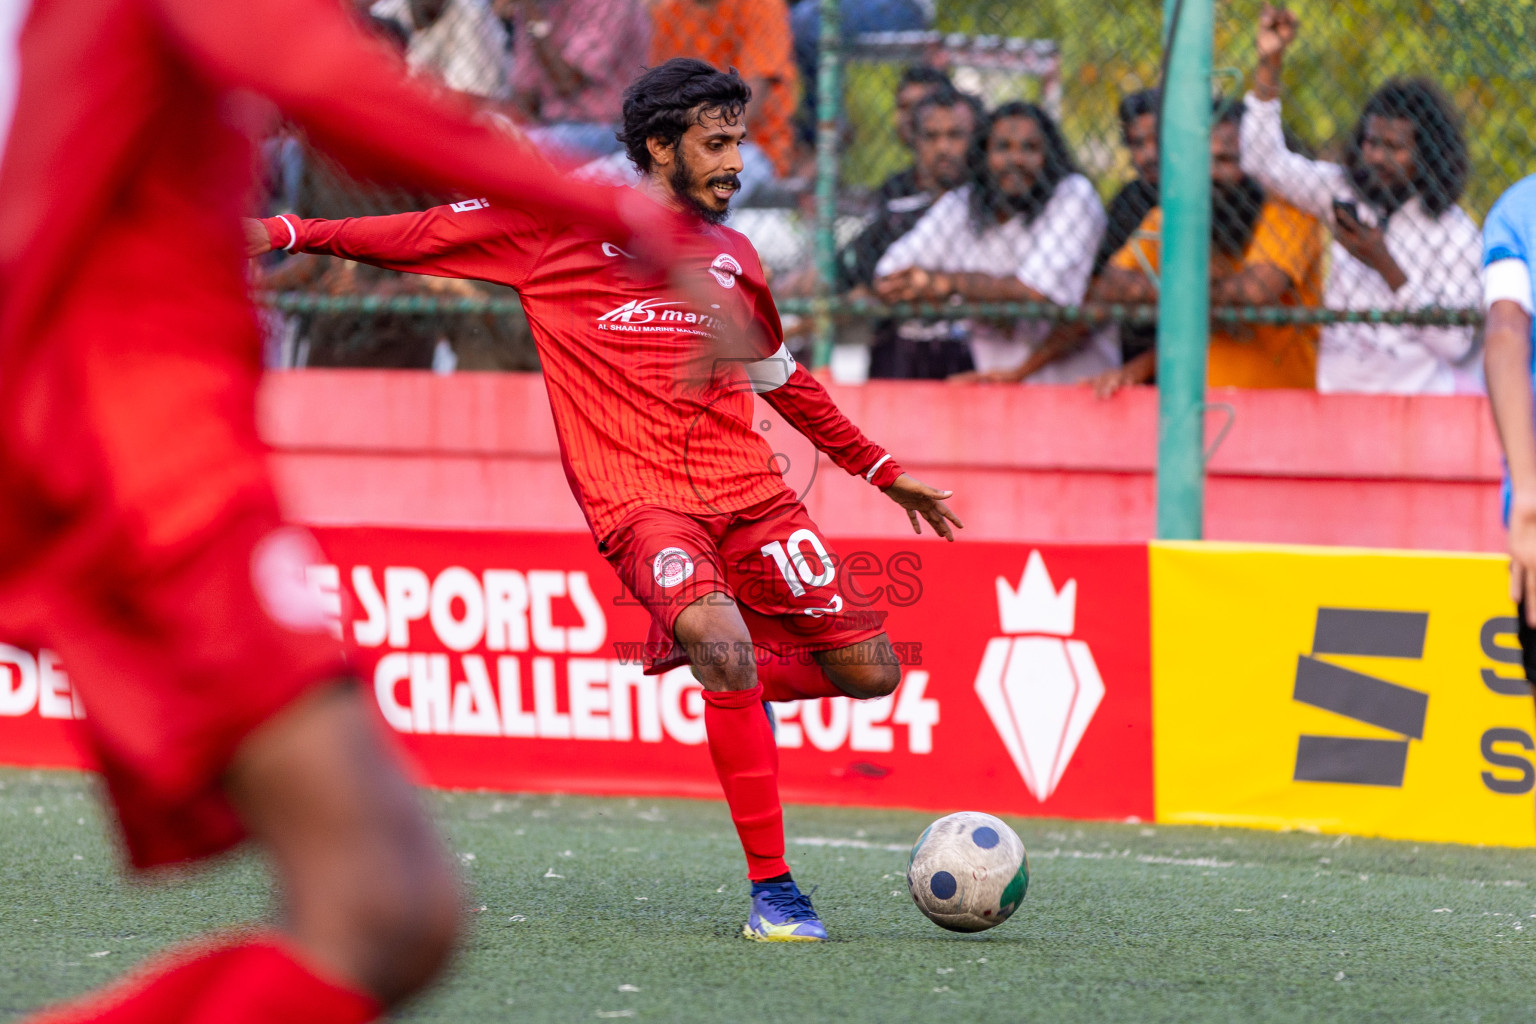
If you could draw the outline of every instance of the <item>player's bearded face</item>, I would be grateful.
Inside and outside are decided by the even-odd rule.
[[[730,201],[741,185],[738,173],[741,167],[738,139],[739,134],[722,132],[715,119],[705,118],[705,124],[691,129],[678,143],[674,162],[668,176],[668,183],[673,194],[685,203],[707,223],[720,224],[728,217]]]

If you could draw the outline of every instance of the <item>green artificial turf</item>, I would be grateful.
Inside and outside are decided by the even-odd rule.
[[[1232,830],[1019,819],[1012,821],[1032,853],[1033,878],[1023,907],[1007,925],[972,937],[942,932],[917,913],[904,888],[905,849],[932,814],[790,807],[790,857],[801,883],[820,886],[814,899],[836,941],[823,945],[757,945],[737,937],[747,908],[740,855],[721,804],[698,802],[457,793],[429,797],[470,882],[464,953],[443,985],[399,1014],[400,1020],[445,1022],[645,1020],[674,1022],[1109,1021],[1527,1021],[1536,1011],[1536,853]],[[265,875],[248,857],[169,884],[125,885],[87,778],[71,772],[0,772],[0,1018],[97,985],[169,941],[267,913]]]

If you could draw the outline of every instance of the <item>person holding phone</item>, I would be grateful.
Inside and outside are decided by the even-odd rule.
[[[1328,222],[1335,240],[1324,300],[1328,309],[1412,311],[1429,308],[1471,308],[1479,302],[1480,233],[1474,221],[1459,205],[1469,168],[1466,144],[1456,113],[1438,87],[1424,79],[1394,79],[1381,86],[1367,102],[1353,132],[1342,164],[1309,159],[1287,147],[1282,128],[1279,93],[1284,54],[1298,34],[1298,20],[1290,10],[1265,4],[1257,28],[1258,61],[1242,124],[1242,166],[1272,195]],[[1475,332],[1469,327],[1344,323],[1325,326],[1319,343],[1317,387],[1324,392],[1446,393],[1466,388],[1456,366],[1470,355]]]

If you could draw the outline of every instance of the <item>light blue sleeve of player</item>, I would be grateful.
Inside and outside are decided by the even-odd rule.
[[[1536,231],[1536,174],[1515,183],[1499,198],[1490,211],[1484,225],[1483,234],[1484,239],[1483,266],[1505,259],[1516,259],[1529,264],[1533,250],[1532,238]]]
[[[1514,259],[1526,264],[1529,270],[1535,247],[1532,243],[1536,235],[1536,175],[1532,175],[1511,186],[1496,202],[1486,218],[1483,231],[1484,240],[1483,267],[1504,260]],[[1502,487],[1501,500],[1504,521],[1507,527],[1511,492],[1508,471],[1506,465]],[[1532,381],[1536,383],[1536,344],[1533,345]],[[1536,296],[1532,296],[1533,308],[1536,308]]]

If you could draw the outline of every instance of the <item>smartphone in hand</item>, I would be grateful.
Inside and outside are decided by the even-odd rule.
[[[1360,217],[1357,204],[1353,201],[1335,199],[1331,202],[1336,222],[1344,223],[1347,227],[1356,229],[1364,226]]]

